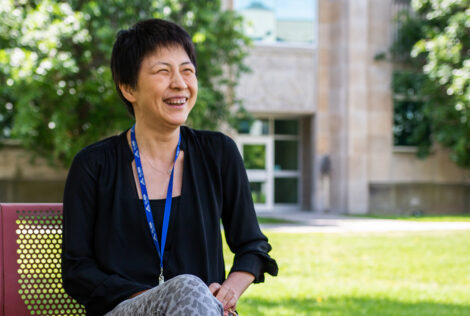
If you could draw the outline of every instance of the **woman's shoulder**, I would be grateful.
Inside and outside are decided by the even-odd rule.
[[[227,166],[238,165],[241,163],[241,156],[238,148],[234,140],[230,137],[221,132],[201,130],[197,130],[185,127],[183,131],[183,137],[186,137],[187,141],[187,145],[190,153],[193,153],[201,157],[206,161],[212,161],[223,169],[227,169]]]
[[[103,159],[105,159],[105,156],[112,155],[116,155],[119,151],[125,132],[123,132],[117,135],[110,136],[96,142],[86,146],[77,153],[74,160],[84,160],[98,162]]]
[[[235,144],[232,138],[223,133],[218,131],[200,130],[194,129],[183,125],[183,136],[186,136],[189,142],[189,145],[193,145],[196,144],[200,146],[209,147],[213,147],[213,149],[223,149],[227,147]]]

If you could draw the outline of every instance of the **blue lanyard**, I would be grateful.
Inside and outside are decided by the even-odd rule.
[[[168,229],[171,210],[174,169],[174,166],[179,155],[181,139],[181,133],[179,136],[178,144],[176,150],[174,162],[171,172],[165,204],[164,216],[162,230],[161,247],[160,249],[150,203],[148,196],[138,147],[135,135],[135,124],[131,129],[131,143],[133,150],[134,158],[138,175],[142,195],[146,216],[153,241],[160,258],[160,267],[159,284],[164,283],[163,268],[163,259],[166,240]]]

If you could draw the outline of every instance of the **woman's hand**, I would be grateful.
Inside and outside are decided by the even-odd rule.
[[[218,283],[214,283],[210,284],[209,289],[214,296],[221,302],[224,308],[224,316],[231,316],[227,313],[230,311],[234,311],[236,307],[236,304],[238,300],[239,296],[237,296],[234,290],[225,285],[221,285]]]
[[[243,293],[253,281],[254,277],[251,273],[245,272],[232,272],[222,285],[218,283],[213,283],[209,285],[209,289],[214,296],[223,304],[224,310],[224,316],[228,316],[230,311],[235,311],[237,302],[240,297]]]
[[[129,295],[129,299],[133,298],[141,294],[142,294],[148,290],[144,290],[133,294],[130,296]]]

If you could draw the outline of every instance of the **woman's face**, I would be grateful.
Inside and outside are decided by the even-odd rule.
[[[148,124],[161,124],[157,126],[174,128],[183,124],[186,120],[197,99],[198,85],[194,66],[183,48],[177,45],[169,47],[164,47],[145,57],[142,62],[138,77],[137,85],[135,89],[128,90],[124,93],[125,88],[121,88],[124,94],[133,105],[136,119]]]

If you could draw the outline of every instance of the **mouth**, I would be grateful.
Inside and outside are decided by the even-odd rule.
[[[184,96],[176,96],[178,97],[173,97],[164,99],[163,101],[168,105],[174,107],[180,107],[184,106],[187,102],[189,98]]]

